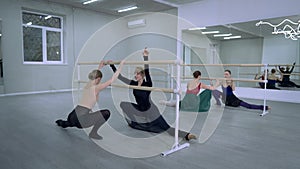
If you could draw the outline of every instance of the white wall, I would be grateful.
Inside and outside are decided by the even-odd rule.
[[[94,51],[90,57],[91,61],[98,61],[105,56],[108,59],[120,60],[138,50],[143,49],[146,45],[150,48],[160,48],[164,50],[170,51],[170,53],[176,53],[176,40],[169,37],[176,37],[177,27],[177,19],[168,20],[164,17],[160,18],[159,13],[158,15],[149,13],[121,18],[114,16],[92,11],[72,7],[60,4],[51,3],[46,1],[26,0],[2,0],[0,8],[0,18],[2,18],[2,28],[3,33],[2,40],[2,46],[5,72],[4,79],[5,93],[31,92],[52,90],[71,89],[73,84],[73,72],[76,77],[75,64],[79,56],[83,53],[88,41],[98,32],[106,28],[111,29],[103,37],[98,39],[93,47]],[[64,20],[64,56],[66,60],[66,64],[60,65],[23,65],[22,36],[22,9],[54,14],[63,16]],[[127,29],[127,21],[138,18],[139,17],[145,17],[147,23],[145,27],[134,29]],[[107,27],[118,19],[120,19],[123,25],[111,28]],[[169,10],[164,13],[174,18],[177,14],[177,10]],[[127,37],[124,39],[117,37],[120,29]],[[111,70],[104,70],[104,77],[107,78],[111,75]],[[115,38],[120,41],[114,44],[110,44],[110,40]],[[161,32],[162,36],[156,36],[157,32]],[[144,36],[135,36],[140,32]],[[110,45],[110,48],[106,48],[108,44]],[[96,68],[95,64],[92,68]]]
[[[299,46],[300,44],[299,40],[296,41],[288,39],[281,37],[271,36],[273,37],[268,37],[264,38],[263,52],[262,63],[275,64],[291,64],[295,62],[297,63],[295,64],[300,64]],[[299,79],[300,77],[300,76],[295,75],[291,75],[291,79]],[[300,68],[300,67],[294,67],[294,72],[299,72]]]
[[[272,37],[268,37],[264,38],[263,51],[263,56],[262,63],[277,64],[291,64],[294,62],[300,63],[298,62],[299,54],[299,41],[295,41],[281,37],[275,36],[270,36]]]
[[[222,61],[223,64],[260,64],[262,59],[263,47],[263,39],[261,38],[257,38],[255,39],[241,39],[226,41],[221,41],[220,46],[220,57]],[[225,69],[230,69],[233,77],[241,78],[254,79],[254,74],[256,73],[260,73],[261,68],[255,67],[225,67]],[[254,87],[258,84],[252,83],[238,82],[239,87],[240,86],[246,86],[250,87],[250,86]],[[247,73],[253,73],[253,75],[247,75]]]
[[[102,26],[116,18],[116,17],[94,12],[66,6],[59,4],[55,4],[44,1],[40,2],[27,0],[2,0],[0,7],[0,18],[2,18],[2,49],[4,69],[4,79],[5,93],[29,92],[34,91],[54,90],[63,89],[70,89],[72,86],[72,79],[74,63],[78,54],[86,40],[97,30]],[[66,64],[62,65],[23,65],[22,36],[22,17],[21,13],[23,8],[34,11],[53,13],[64,17],[64,56],[66,60]]]
[[[221,41],[220,46],[220,57],[223,63],[226,64],[236,64],[245,63],[243,64],[252,63],[261,63],[263,47],[263,39],[259,38],[255,39],[243,39],[239,40]]]
[[[210,40],[204,35],[195,34],[184,31],[182,33],[182,40],[184,44],[188,48],[184,49],[186,50],[185,58],[186,62],[188,60],[187,64],[195,63],[198,64],[202,64],[211,63],[211,59],[212,55],[210,49],[210,45],[214,43],[216,43]],[[193,71],[197,70],[201,71],[202,75],[205,77],[209,76],[208,75],[207,73],[208,71],[211,76],[215,76],[214,72],[218,72],[217,70],[213,69],[210,68],[212,67],[206,67],[206,68],[194,66],[192,67],[187,66],[185,67],[184,68],[184,76],[191,76]],[[197,57],[199,58],[194,58]]]
[[[151,13],[139,14],[128,16],[115,20],[107,26],[97,32],[87,41],[86,45],[81,52],[79,58],[80,62],[96,61],[99,60],[100,56],[105,56],[103,60],[122,60],[124,59],[129,60],[142,61],[142,50],[146,47],[148,47],[150,54],[149,59],[150,61],[157,60],[173,60],[176,58],[177,30],[177,17],[171,14],[167,13]],[[136,19],[145,19],[146,23],[144,26],[128,29],[127,24],[128,21],[138,20]],[[142,65],[132,65],[128,66],[125,66],[122,72],[123,75],[132,79],[135,66],[144,66]],[[104,76],[103,80],[107,80],[111,76],[112,72],[109,67],[103,69]],[[164,67],[162,71],[166,71],[167,65],[150,65],[151,71],[152,73],[155,69]],[[85,73],[81,73],[80,79],[87,80],[85,76],[88,72],[90,70],[86,68]],[[152,78],[159,78],[158,75]],[[130,71],[127,71],[129,67]]]

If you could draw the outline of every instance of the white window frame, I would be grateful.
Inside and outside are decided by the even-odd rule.
[[[23,52],[23,64],[64,64],[65,62],[64,56],[63,35],[63,17],[60,16],[50,15],[54,17],[60,18],[61,24],[61,28],[56,28],[43,26],[35,25],[31,25],[23,24],[22,22],[22,34],[23,36],[23,26],[24,27],[29,27],[38,28],[42,29],[42,45],[43,61],[39,62],[27,61],[25,61],[24,56],[24,49],[22,50]],[[47,31],[60,32],[61,48],[60,52],[61,60],[59,61],[48,61],[47,58],[47,34],[46,36]],[[42,15],[49,15],[51,14],[40,13],[29,11],[23,10],[22,13],[22,18],[23,16],[23,12]],[[22,35],[22,41],[23,43],[24,44],[24,40]],[[24,45],[21,47],[23,48]],[[22,19],[23,21],[23,18]]]

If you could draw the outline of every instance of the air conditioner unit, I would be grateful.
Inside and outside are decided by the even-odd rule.
[[[140,19],[136,20],[130,21],[127,23],[128,28],[133,28],[146,26],[146,24],[145,19]]]

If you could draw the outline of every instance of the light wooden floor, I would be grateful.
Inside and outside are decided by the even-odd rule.
[[[67,129],[61,129],[54,124],[54,121],[59,118],[65,118],[73,107],[72,97],[72,93],[58,93],[46,94],[0,97],[0,163],[1,169],[81,169],[85,168],[94,169],[159,169],[185,169],[295,169],[300,167],[300,147],[299,143],[300,137],[300,121],[299,104],[276,102],[267,102],[272,108],[272,112],[264,117],[257,116],[259,111],[248,110],[241,108],[226,108],[216,131],[208,141],[202,144],[197,141],[190,142],[190,147],[163,158],[158,155],[146,158],[128,158],[113,154],[105,150],[89,139],[84,131],[75,128]],[[138,137],[152,135],[141,131],[136,131],[128,127],[122,118],[117,116],[115,112],[117,110],[112,103],[109,90],[103,92],[100,96],[104,101],[99,105],[110,109],[114,114],[108,123],[115,128],[122,130],[132,136],[139,135]],[[199,132],[208,113],[202,113],[196,120],[195,124],[191,131],[195,133]],[[260,103],[263,101],[255,100],[246,100],[253,103]],[[166,112],[172,113],[172,108],[167,108]],[[121,139],[114,142],[121,144]],[[148,149],[152,149],[156,147],[149,146]],[[169,120],[173,120],[171,115]]]

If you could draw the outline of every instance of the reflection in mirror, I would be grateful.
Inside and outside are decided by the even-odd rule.
[[[0,85],[3,85],[3,63],[2,54],[2,50],[1,46],[2,46],[1,42],[2,34],[2,21],[0,18]]]
[[[246,67],[242,66],[224,67],[232,70],[233,77],[240,78],[253,79],[264,73],[264,66],[263,65],[268,64],[268,68],[270,75],[272,69],[276,69],[278,71],[274,74],[279,77],[283,77],[283,81],[290,81],[286,83],[288,84],[276,83],[276,87],[286,90],[300,90],[300,85],[300,59],[299,55],[300,37],[300,27],[299,25],[300,15],[294,15],[296,16],[291,16],[276,18],[257,20],[247,22],[203,27],[197,29],[183,30],[183,39],[186,38],[185,40],[191,42],[190,50],[196,47],[202,47],[209,51],[207,55],[206,63],[239,64],[262,64],[262,66],[256,66]],[[239,82],[238,85],[242,87],[260,87],[258,83],[248,82]],[[220,60],[219,62],[212,58],[216,58],[212,53],[211,45],[215,46],[214,50],[217,54]],[[284,68],[288,67],[290,71],[284,72],[279,70],[279,66]],[[203,43],[203,42],[204,37],[210,40]],[[190,55],[190,57],[198,57],[194,55]],[[284,77],[282,73],[286,74]]]

